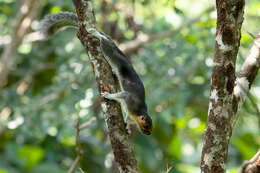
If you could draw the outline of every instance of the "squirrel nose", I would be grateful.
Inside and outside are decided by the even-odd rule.
[[[149,135],[150,135],[152,130],[149,125],[145,124],[147,125],[144,125],[142,130],[144,134]]]
[[[143,133],[147,135],[150,135],[151,133],[152,132],[148,130],[144,130]]]

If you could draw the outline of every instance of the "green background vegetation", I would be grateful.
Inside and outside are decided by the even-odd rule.
[[[32,43],[24,43],[19,46],[17,54],[19,61],[9,76],[9,83],[0,93],[0,112],[6,109],[12,110],[10,116],[6,119],[0,116],[0,173],[19,173],[23,172],[36,173],[44,173],[48,172],[59,173],[67,172],[75,157],[75,130],[73,121],[79,117],[81,124],[95,116],[99,119],[81,133],[81,143],[85,152],[80,165],[82,169],[89,173],[110,172],[111,160],[111,154],[110,145],[107,138],[103,115],[99,106],[97,88],[89,60],[80,42],[77,38],[75,29],[69,29],[57,34],[50,40]],[[148,173],[165,172],[167,162],[175,167],[173,173],[194,173],[199,172],[199,166],[203,135],[205,131],[210,87],[210,77],[214,53],[216,18],[216,11],[201,15],[200,21],[184,28],[173,36],[147,43],[129,56],[145,85],[149,112],[154,122],[154,128],[152,136],[146,136],[137,132],[131,140],[141,172]],[[207,0],[175,0],[144,0],[135,2],[135,12],[134,21],[142,30],[136,32],[127,23],[128,16],[127,11],[134,7],[132,1],[118,0],[109,0],[106,7],[107,14],[101,7],[102,0],[95,0],[95,9],[98,26],[101,30],[110,35],[120,44],[135,39],[137,34],[143,32],[147,34],[161,33],[178,27],[184,24],[193,17],[200,15],[203,11],[214,3]],[[258,115],[248,98],[242,109],[231,139],[227,168],[229,172],[236,172],[244,160],[252,157],[257,151],[260,145],[260,139],[258,123]],[[240,49],[237,61],[237,71],[239,70],[254,40],[247,32],[256,35],[259,30],[260,12],[260,2],[256,0],[247,0]],[[0,0],[0,37],[11,33],[12,25],[21,2],[16,0]],[[69,11],[74,12],[72,1],[58,1],[46,0],[39,17],[33,23],[32,28],[47,14],[62,11]],[[18,94],[17,89],[19,82],[32,70],[36,71],[40,64],[47,67],[33,74],[33,80],[24,94]],[[251,91],[255,102],[258,106],[260,91],[258,76]],[[118,11],[112,10],[111,5],[122,5],[124,10]],[[3,50],[3,45],[0,45],[0,55]]]

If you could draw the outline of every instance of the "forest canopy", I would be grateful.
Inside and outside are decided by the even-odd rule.
[[[77,29],[69,28],[56,34],[52,38],[37,41],[33,39],[40,22],[46,15],[66,11],[76,13],[73,1],[31,0],[0,0],[0,63],[4,64],[6,71],[0,74],[0,173],[15,173],[26,172],[33,173],[50,172],[59,173],[68,172],[77,156],[77,145],[75,121],[81,124],[89,122],[80,133],[80,145],[83,152],[78,166],[84,171],[90,173],[103,172],[118,172],[108,137],[108,133],[100,103],[99,92],[89,57],[77,36]],[[213,60],[215,47],[217,14],[214,1],[200,0],[195,1],[185,0],[157,0],[153,1],[95,0],[93,5],[98,29],[110,36],[131,61],[144,84],[146,95],[146,101],[149,113],[153,121],[153,134],[148,137],[137,130],[131,135],[130,140],[138,165],[139,171],[145,173],[166,172],[168,166],[174,166],[171,172],[192,173],[200,172],[200,164],[203,138],[207,124],[211,79],[211,75],[214,64]],[[227,164],[227,172],[232,173],[238,172],[244,160],[249,160],[258,152],[260,144],[260,115],[259,106],[260,96],[259,77],[257,76],[241,109],[238,113],[238,119],[233,130],[229,146]],[[244,19],[241,31],[241,40],[236,62],[236,75],[239,72],[259,31],[260,11],[260,2],[256,0],[246,0],[245,5]],[[26,3],[31,8],[26,8]]]

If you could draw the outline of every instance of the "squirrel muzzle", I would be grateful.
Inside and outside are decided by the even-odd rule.
[[[152,127],[153,129],[152,123],[152,119],[147,115],[132,115],[132,116],[138,125],[138,126],[143,133],[147,135],[150,135],[152,132]]]

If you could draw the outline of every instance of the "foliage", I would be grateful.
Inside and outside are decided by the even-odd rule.
[[[73,29],[67,29],[66,31],[58,33],[51,40],[31,43],[24,43],[19,46],[17,55],[19,60],[9,75],[9,84],[0,92],[0,173],[31,172],[54,172],[60,173],[67,172],[75,157],[75,131],[73,120],[79,118],[81,123],[88,121],[91,117],[96,116],[98,120],[81,133],[81,143],[85,152],[80,167],[87,172],[109,172],[112,164],[110,145],[107,139],[103,116],[99,106],[98,93],[89,60]],[[203,135],[206,125],[211,70],[213,62],[216,11],[202,15],[199,22],[184,28],[179,32],[171,37],[147,43],[130,57],[146,88],[147,104],[154,123],[154,128],[152,136],[145,136],[137,132],[132,141],[141,172],[165,172],[167,161],[175,166],[172,172],[198,172]],[[120,44],[134,39],[142,32],[149,34],[162,33],[182,25],[194,16],[198,16],[206,8],[207,0],[192,1],[184,0],[168,1],[170,0],[154,1],[143,0],[134,2],[119,0],[96,0],[95,4],[97,20],[99,28],[114,38]],[[233,173],[241,164],[243,160],[251,158],[256,152],[260,144],[257,110],[248,99],[240,113],[240,117],[232,136],[228,164],[228,170]],[[246,5],[245,18],[237,67],[240,68],[248,52],[253,40],[248,32],[257,34],[257,22],[260,18],[259,13],[260,3],[256,0],[247,0]],[[0,0],[0,37],[10,34],[12,30],[12,23],[20,6],[20,1],[10,0]],[[35,29],[35,25],[47,14],[62,11],[74,11],[74,7],[71,1],[55,1],[47,0],[43,5],[42,11],[38,19],[33,22],[31,30]],[[31,71],[35,71],[32,75],[32,79],[24,93],[19,90],[21,83]],[[260,81],[256,79],[252,89],[254,101],[258,104],[259,89],[258,85]],[[135,9],[134,22],[138,29],[129,23],[131,10]],[[3,45],[0,45],[0,54],[3,50]],[[40,65],[44,65],[42,69],[38,71]],[[105,7],[103,2],[108,2]],[[3,117],[9,113],[7,117]]]

